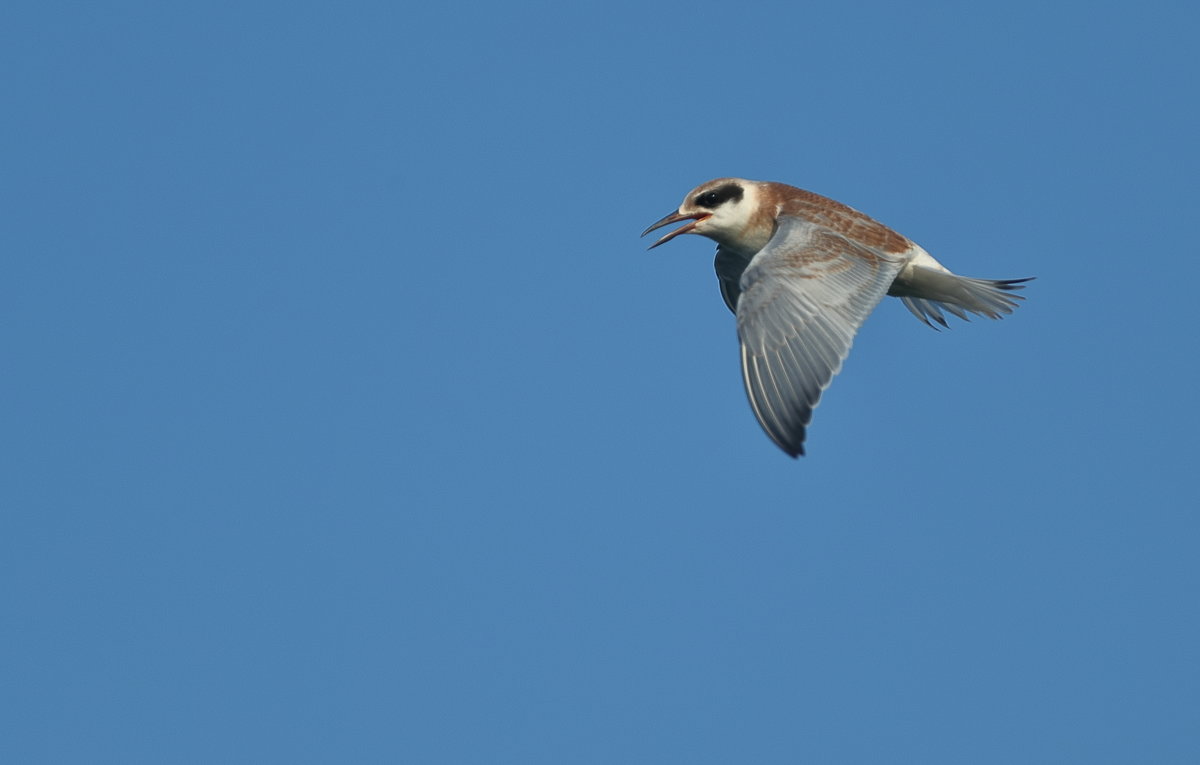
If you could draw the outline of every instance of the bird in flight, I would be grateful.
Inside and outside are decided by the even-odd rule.
[[[770,439],[791,457],[803,456],[806,430],[822,393],[840,369],[859,327],[885,294],[899,297],[912,313],[930,327],[947,326],[944,311],[966,320],[969,313],[996,319],[1012,312],[1022,297],[1013,293],[1031,279],[995,280],[969,278],[953,274],[914,242],[858,211],[829,198],[781,183],[721,177],[689,191],[681,205],[645,230],[641,236],[674,223],[687,222],[655,241],[650,250],[682,234],[699,234],[717,242],[715,265],[722,298],[736,316],[744,383],[754,415]]]

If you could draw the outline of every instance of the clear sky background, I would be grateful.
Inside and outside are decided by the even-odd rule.
[[[1191,3],[698,3],[15,3],[0,13],[3,277],[0,281],[0,760],[10,763],[1200,763],[1200,492],[1197,488],[1198,115],[1197,12]],[[718,296],[709,241],[689,236],[647,254],[638,234],[702,181],[725,174],[788,182],[842,200],[899,229],[960,274],[997,278],[1037,277],[1016,315],[931,332],[891,298],[872,315],[814,419],[804,460],[789,460],[760,432],[742,393],[733,320]]]

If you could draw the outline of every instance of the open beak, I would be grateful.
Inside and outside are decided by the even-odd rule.
[[[645,230],[640,236],[644,236],[652,231],[676,222],[686,220],[690,222],[663,236],[647,249],[652,249],[669,241],[679,235],[691,232],[700,221],[710,217],[707,213],[682,214],[676,211],[668,214]]]

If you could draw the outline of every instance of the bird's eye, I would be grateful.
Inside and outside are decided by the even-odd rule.
[[[698,206],[709,209],[713,209],[728,201],[740,201],[744,195],[742,187],[734,183],[729,183],[711,191],[700,194],[695,198],[694,203]]]

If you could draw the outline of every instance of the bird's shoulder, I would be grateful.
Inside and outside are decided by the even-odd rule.
[[[797,228],[794,233],[811,237],[809,241],[814,244],[826,240],[818,234],[817,229],[823,229],[844,238],[857,245],[884,253],[904,253],[914,245],[910,240],[887,226],[856,209],[832,199],[800,188],[786,186],[775,194],[777,226],[777,232],[789,218],[811,224],[812,229]]]

